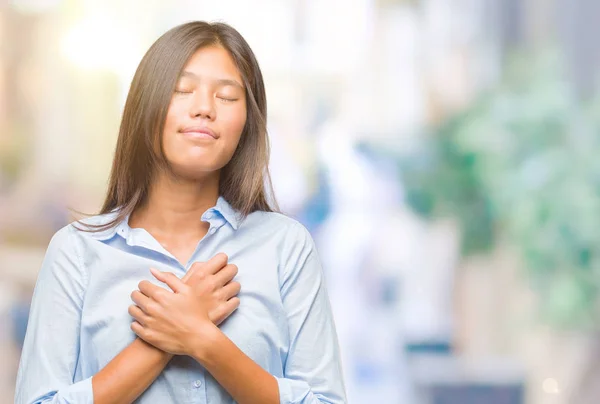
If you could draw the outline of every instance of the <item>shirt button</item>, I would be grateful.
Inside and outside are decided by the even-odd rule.
[[[216,231],[216,227],[215,229],[214,227],[210,229],[209,232],[210,234],[214,234]]]
[[[193,383],[194,388],[200,388],[202,385],[202,381],[200,380],[195,380]]]
[[[206,220],[207,219],[211,219],[213,217],[212,213],[209,213],[205,215]]]

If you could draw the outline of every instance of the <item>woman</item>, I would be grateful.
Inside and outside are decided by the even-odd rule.
[[[171,29],[152,45],[136,71],[124,109],[106,200],[100,215],[62,229],[52,238],[38,278],[17,381],[16,403],[129,403],[137,399],[140,403],[345,403],[337,340],[318,256],[306,228],[270,208],[265,187],[269,180],[267,168],[266,99],[262,75],[252,51],[239,33],[227,25],[193,22]]]

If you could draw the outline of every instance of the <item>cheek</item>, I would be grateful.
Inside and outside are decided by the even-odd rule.
[[[170,106],[165,120],[165,124],[163,130],[162,143],[163,149],[167,152],[171,148],[171,144],[175,139],[176,134],[178,127],[178,117],[180,113],[175,106]]]
[[[169,107],[165,121],[165,131],[173,131],[177,129],[180,119],[182,115],[182,107],[176,103],[172,103]]]
[[[246,122],[246,109],[245,107],[235,111],[235,113],[231,113],[224,117],[223,124],[227,129],[227,133],[235,149],[239,140],[244,129]]]

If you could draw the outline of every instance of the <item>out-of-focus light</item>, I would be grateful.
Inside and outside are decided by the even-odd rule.
[[[131,39],[131,35],[119,29],[115,22],[105,18],[95,16],[84,19],[74,26],[64,37],[61,44],[63,54],[69,61],[77,66],[88,69],[106,69],[118,72],[128,68],[128,63],[135,50]]]
[[[10,0],[10,6],[19,12],[24,13],[41,13],[50,11],[58,6],[63,0]]]
[[[548,378],[543,381],[542,387],[544,391],[545,392],[551,394],[557,394],[560,392],[558,382],[553,378]]]

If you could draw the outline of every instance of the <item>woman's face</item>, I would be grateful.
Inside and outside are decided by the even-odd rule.
[[[219,46],[211,46],[200,49],[190,58],[177,82],[176,90],[172,97],[166,119],[162,140],[167,160],[174,172],[179,176],[192,179],[204,178],[207,173],[217,172],[229,162],[239,142],[246,120],[246,101],[242,78],[228,51]]]

